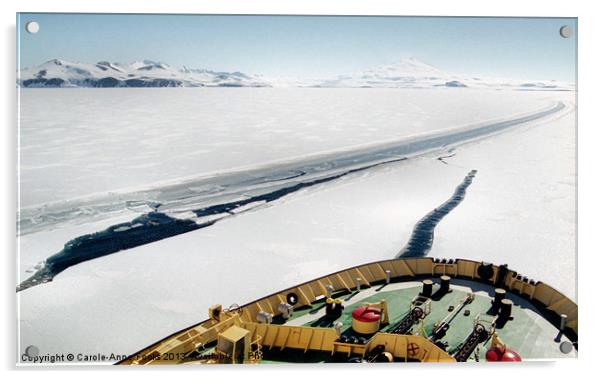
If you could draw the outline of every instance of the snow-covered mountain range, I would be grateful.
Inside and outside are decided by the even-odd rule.
[[[551,80],[535,81],[498,78],[490,78],[451,74],[423,62],[416,58],[406,58],[394,63],[360,71],[349,75],[340,75],[333,78],[304,79],[296,78],[269,78],[264,76],[246,74],[239,72],[218,72],[205,69],[175,68],[164,63],[147,60],[124,64],[103,61],[94,64],[86,63],[75,63],[59,59],[54,59],[37,66],[21,70],[18,77],[17,84],[23,87],[314,87],[337,88],[436,88],[444,87],[467,88],[519,89],[524,90],[575,90],[574,84]]]
[[[53,59],[40,65],[22,70],[17,83],[24,87],[201,87],[205,86],[218,87],[254,87],[271,86],[268,82],[257,76],[251,76],[238,72],[219,72],[201,69],[175,68],[164,63],[147,60],[124,64],[102,61],[94,64],[84,63],[76,63],[58,59]]]

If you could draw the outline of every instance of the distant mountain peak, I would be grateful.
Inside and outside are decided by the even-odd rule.
[[[365,76],[384,77],[431,77],[435,76],[440,77],[445,76],[449,76],[449,74],[414,57],[407,58],[403,58],[389,64],[383,65],[370,69],[362,71],[360,74]]]
[[[407,66],[411,67],[422,68],[430,70],[439,70],[439,69],[430,64],[427,63],[415,57],[411,57],[407,58],[403,58],[399,60],[396,62],[398,66]]]
[[[56,58],[49,60],[43,63],[42,65],[58,65],[60,66],[65,64],[66,63],[64,60]]]
[[[170,68],[170,66],[164,63],[157,61],[150,60],[146,59],[147,60],[138,61],[131,63],[130,66],[138,70],[161,69],[165,70]]]

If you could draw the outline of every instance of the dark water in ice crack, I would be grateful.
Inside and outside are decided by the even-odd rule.
[[[460,185],[458,185],[451,198],[430,212],[419,221],[415,226],[408,242],[404,248],[399,253],[397,257],[401,258],[418,257],[425,256],[432,248],[434,237],[434,231],[439,222],[464,200],[467,188],[471,185],[477,171],[472,169],[466,176]]]

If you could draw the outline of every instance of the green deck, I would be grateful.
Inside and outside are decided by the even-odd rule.
[[[496,325],[497,334],[505,344],[518,353],[525,360],[557,359],[576,356],[575,350],[566,356],[559,349],[560,342],[569,340],[559,333],[557,328],[547,321],[529,301],[509,292],[506,297],[513,300],[512,318],[503,325]],[[464,306],[451,321],[450,328],[442,339],[448,343],[448,352],[452,355],[472,330],[475,318],[480,314],[487,314],[492,302],[493,287],[481,283],[452,279],[451,284],[452,291],[439,298],[432,298],[431,312],[422,323],[426,335],[430,336],[435,324],[450,314],[449,306],[457,307],[469,293],[475,293],[475,298],[471,303]],[[390,323],[381,328],[380,332],[388,332],[396,326],[409,311],[411,302],[419,293],[422,287],[421,281],[392,283],[385,286],[378,286],[351,293],[344,291],[337,293],[332,297],[341,299],[345,307],[343,314],[337,321],[343,324],[342,335],[353,335],[351,314],[355,308],[366,303],[377,303],[382,300],[387,301]],[[347,362],[348,356],[333,356],[328,352],[305,352],[289,349],[264,349],[262,363],[302,363]],[[325,299],[323,298],[307,306],[298,308],[287,321],[280,316],[274,317],[273,324],[300,325],[314,327],[333,327],[333,323],[325,318]],[[490,339],[479,345],[479,361],[485,361],[485,354],[490,345]],[[411,329],[411,334],[421,334],[420,323]],[[213,352],[213,347],[209,347],[201,353]],[[470,315],[465,315],[465,310],[470,310]],[[469,360],[474,361],[474,352]],[[433,293],[438,289],[436,284]]]
[[[558,330],[543,317],[528,301],[512,294],[506,296],[514,301],[511,320],[501,326],[496,327],[497,333],[507,346],[519,353],[524,360],[567,358],[559,349],[559,343],[568,339],[559,336]],[[494,288],[482,284],[452,279],[452,291],[439,299],[432,299],[431,312],[424,320],[423,325],[426,333],[429,337],[435,324],[450,314],[449,307],[458,305],[469,292],[475,292],[475,299],[464,307],[451,322],[451,326],[442,340],[449,343],[448,351],[452,354],[473,329],[474,321],[478,314],[486,314],[491,306],[492,299],[489,295]],[[409,311],[410,303],[421,290],[420,281],[411,283],[395,283],[383,287],[378,291],[372,288],[353,293],[339,293],[337,297],[344,301],[345,309],[341,317],[337,320],[343,324],[342,330],[344,335],[354,334],[351,328],[351,313],[358,306],[368,303],[377,303],[381,300],[386,300],[389,312],[390,324],[381,328],[381,332],[387,332],[400,322]],[[332,327],[332,323],[324,318],[324,299],[298,310],[285,323],[315,327]],[[264,363],[283,362],[321,362],[334,360],[327,354],[319,354],[305,355],[286,349],[282,352],[274,353],[266,352]],[[485,361],[485,354],[490,345],[490,339],[479,345],[479,361]],[[412,334],[420,333],[419,323],[413,327]],[[284,320],[276,318],[274,323],[283,323]],[[466,309],[471,310],[469,315],[463,314]]]

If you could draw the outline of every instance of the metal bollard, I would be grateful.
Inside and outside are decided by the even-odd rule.
[[[561,314],[560,317],[560,331],[564,331],[564,330],[566,326],[566,321],[568,316],[565,314]]]
[[[498,307],[501,306],[501,302],[504,298],[505,299],[506,294],[506,290],[502,288],[496,288],[495,291],[495,295],[494,300],[493,302],[494,306]]]
[[[332,285],[328,284],[325,287],[325,288],[327,292],[326,296],[327,298],[331,298],[334,291],[334,289]]]
[[[339,336],[340,337],[342,333],[342,328],[343,324],[341,322],[337,322],[335,323],[334,324],[334,328],[336,332],[337,336]]]
[[[450,292],[450,282],[451,278],[449,276],[445,275],[442,275],[440,279],[440,286],[441,292],[445,294],[449,292]]]
[[[433,284],[432,280],[428,279],[424,280],[423,281],[423,288],[421,294],[422,296],[430,298],[432,294],[432,290]]]

